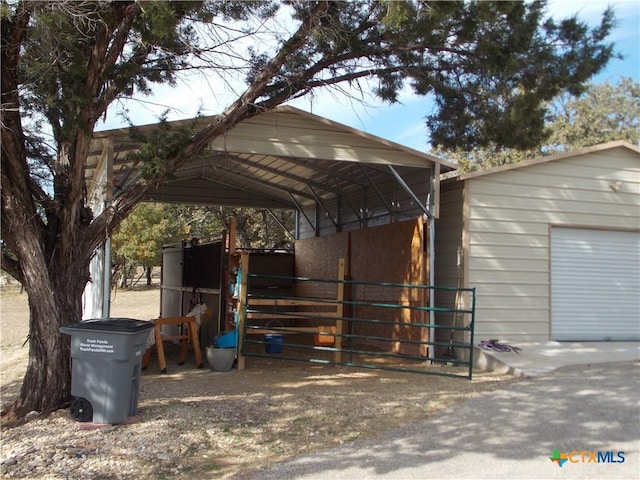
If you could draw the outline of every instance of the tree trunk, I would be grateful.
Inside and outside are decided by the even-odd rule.
[[[146,284],[147,286],[151,286],[152,284],[152,268],[154,267],[145,267],[146,273]]]
[[[20,418],[32,411],[45,412],[59,408],[71,399],[70,338],[59,331],[60,327],[82,320],[82,293],[88,278],[88,272],[81,259],[75,259],[75,264],[56,265],[52,258],[48,268],[43,265],[37,267],[36,261],[23,265],[24,279],[24,287],[28,295],[30,317],[28,366],[23,382],[20,396],[11,407],[8,413],[8,418]]]

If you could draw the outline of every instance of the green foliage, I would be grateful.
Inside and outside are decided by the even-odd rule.
[[[427,75],[415,79],[415,87],[418,92],[434,94],[438,110],[427,117],[427,126],[431,133],[431,142],[442,147],[471,149],[492,144],[522,149],[535,147],[548,133],[544,128],[545,109],[543,104],[565,90],[580,94],[585,82],[601,70],[613,53],[613,47],[601,42],[613,26],[613,13],[606,11],[601,24],[594,32],[573,18],[557,23],[547,19],[543,24],[544,2],[519,2],[495,2],[459,3],[452,14],[444,17],[450,26],[444,30],[448,38],[433,39],[458,53],[450,56],[437,71],[429,72],[423,68],[418,69]]]
[[[218,236],[221,232],[230,228],[232,217],[236,222],[237,246],[241,248],[291,248],[293,244],[290,233],[295,229],[293,210],[274,210],[246,208],[185,205],[167,205],[166,213],[171,216],[174,230],[179,239],[187,240],[193,238],[205,240]]]
[[[112,237],[112,260],[118,271],[130,271],[138,266],[147,268],[161,265],[163,245],[196,238],[205,241],[216,237],[229,228],[232,218],[236,218],[237,232],[237,246],[241,248],[292,248],[292,239],[283,228],[281,223],[291,232],[294,227],[294,215],[292,211],[277,210],[272,212],[265,209],[238,208],[184,205],[141,203],[122,223]]]
[[[547,150],[555,153],[577,149],[615,140],[626,140],[633,144],[640,146],[640,83],[630,78],[621,78],[617,84],[606,83],[597,85],[591,85],[584,95],[576,96],[563,95],[554,104],[549,119],[551,134],[549,138]]]
[[[613,10],[606,10],[598,27],[591,29],[575,17],[556,22],[546,18],[546,2],[498,1],[467,1],[425,2],[416,0],[403,2],[386,1],[370,2],[331,2],[313,34],[300,49],[290,54],[286,63],[269,84],[269,97],[280,97],[303,79],[319,85],[345,81],[356,82],[363,76],[375,77],[378,83],[375,92],[383,101],[396,102],[403,86],[409,84],[417,94],[433,96],[436,111],[428,115],[426,125],[433,145],[470,150],[493,143],[512,148],[532,148],[546,137],[544,104],[565,90],[578,95],[593,75],[598,73],[614,55],[613,45],[605,41],[614,25]],[[305,18],[314,7],[315,2],[293,3],[297,18]],[[254,53],[256,71],[248,77],[251,82],[268,58]]]
[[[155,128],[147,132],[143,132],[131,124],[130,135],[132,139],[139,142],[140,148],[136,151],[128,155],[128,159],[132,161],[139,171],[142,178],[148,181],[161,179],[165,178],[172,173],[170,168],[172,163],[183,149],[187,146],[196,130],[199,114],[192,120],[187,122],[183,125],[176,127],[167,121],[168,112],[165,111],[161,116]]]
[[[561,92],[581,93],[585,83],[616,54],[606,39],[615,22],[611,9],[604,13],[600,27],[590,29],[575,17],[556,22],[545,18],[546,2],[424,2],[415,0],[403,2],[385,1],[329,2],[300,45],[250,43],[237,36],[238,50],[218,20],[229,23],[229,31],[244,32],[251,39],[251,19],[261,21],[291,12],[295,20],[304,21],[324,7],[321,2],[293,2],[283,11],[281,2],[77,2],[63,1],[26,4],[31,9],[28,31],[20,50],[19,75],[21,107],[31,147],[28,152],[39,175],[59,176],[63,182],[50,182],[60,191],[66,174],[60,163],[60,153],[68,154],[63,163],[83,162],[68,145],[79,131],[89,135],[96,121],[117,98],[150,93],[154,84],[175,84],[180,71],[195,68],[211,69],[215,74],[242,71],[249,85],[266,70],[278,49],[283,47],[284,63],[275,67],[263,90],[255,95],[260,107],[270,107],[318,87],[344,82],[356,83],[362,77],[377,78],[375,92],[383,101],[394,102],[407,82],[417,94],[433,96],[437,109],[426,118],[432,145],[469,149],[495,144],[510,148],[532,148],[546,137],[544,104]],[[169,158],[188,140],[187,136],[164,142],[162,132],[138,153],[145,180],[163,174]],[[11,18],[23,4],[3,4],[3,18]],[[245,48],[246,65],[238,64],[231,56],[241,57]],[[49,130],[54,138],[54,149],[43,133]]]
[[[439,148],[434,149],[432,153],[453,162],[457,163],[461,171],[471,171],[515,163],[540,156],[566,152],[615,140],[625,140],[640,147],[640,83],[629,78],[622,78],[615,86],[609,83],[589,85],[585,93],[576,96],[562,95],[550,102],[551,114],[547,116],[546,127],[550,134],[548,140],[528,149],[510,149],[494,144],[468,152],[462,149],[450,151]]]
[[[112,237],[112,251],[115,263],[131,266],[153,267],[161,265],[161,248],[163,244],[174,242],[181,238],[174,222],[170,205],[142,203],[123,221]]]
[[[276,248],[293,248],[293,233],[295,225],[295,219],[294,212],[290,210],[275,210],[244,208],[224,208],[221,213],[228,225],[231,217],[236,218],[237,230],[237,246],[241,248],[269,249]]]
[[[25,111],[42,114],[52,126],[54,137],[58,142],[70,137],[77,128],[91,134],[94,120],[102,115],[113,98],[113,93],[132,95],[135,90],[148,95],[152,83],[174,83],[176,71],[186,66],[186,56],[198,41],[193,28],[185,18],[200,7],[200,2],[147,2],[140,4],[140,12],[129,22],[128,17],[137,10],[137,6],[124,2],[46,2],[35,4],[27,38],[23,46],[20,79],[24,89],[22,97]],[[109,46],[99,42],[110,36],[120,42],[119,36],[125,33],[130,39],[115,63],[105,63],[100,71],[93,56],[104,48],[109,55]],[[97,91],[87,88],[88,79],[105,86]],[[94,111],[87,111],[87,105],[94,105]],[[130,25],[130,33],[123,30]]]

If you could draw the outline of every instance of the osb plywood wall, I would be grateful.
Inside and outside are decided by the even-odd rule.
[[[322,279],[337,279],[338,271],[338,262],[340,258],[344,258],[346,263],[345,272],[349,271],[348,261],[349,255],[349,232],[332,235],[299,240],[295,242],[295,276]],[[301,282],[296,285],[296,295],[324,298],[336,298],[337,288],[336,283]]]
[[[409,284],[428,284],[425,268],[424,253],[424,229],[422,219],[385,225],[380,227],[352,232],[351,243],[350,275],[353,280]],[[354,334],[397,339],[423,340],[428,330],[409,326],[415,323],[420,323],[424,318],[424,313],[413,310],[367,307],[356,307],[352,314],[356,318],[366,318],[396,322],[400,324],[393,325],[362,323],[353,323]],[[423,290],[400,287],[385,287],[357,286],[352,293],[354,300],[416,306],[426,305],[427,298]],[[405,344],[397,343],[390,346],[393,351],[404,353],[415,353]],[[388,350],[389,345],[381,342],[380,346]]]
[[[395,223],[378,227],[297,241],[295,247],[296,275],[317,278],[336,278],[338,258],[345,258],[347,279],[358,281],[412,284],[426,284],[428,279],[424,251],[424,227],[422,218],[414,220]],[[426,340],[427,330],[410,326],[425,319],[425,313],[400,309],[357,306],[344,314],[353,318],[391,320],[405,325],[389,325],[369,323],[350,322],[349,329],[350,333],[384,338]],[[428,301],[426,291],[400,287],[358,285],[345,290],[345,298],[370,302],[410,305],[426,305]],[[335,285],[297,285],[295,294],[328,297],[335,297]],[[410,354],[406,346],[381,342],[379,347]]]
[[[361,281],[404,283],[423,283],[423,248],[423,229],[421,217],[417,220],[395,223],[373,228],[365,229],[351,232],[351,250],[350,273],[353,279]]]

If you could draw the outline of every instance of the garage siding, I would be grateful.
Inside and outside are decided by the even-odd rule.
[[[435,286],[451,287],[456,286],[458,277],[457,260],[458,249],[463,247],[463,204],[464,182],[452,180],[442,184],[440,198],[440,215],[435,224],[435,282]],[[445,290],[435,290],[435,306],[439,308],[453,308],[455,295]],[[451,315],[436,312],[436,323],[440,325],[450,325],[453,319]],[[448,340],[449,331],[437,329],[436,334],[437,339],[443,341]]]
[[[559,226],[622,230],[640,229],[640,155],[626,147],[617,147],[477,176],[470,175],[465,181],[468,187],[466,230],[468,236],[467,267],[467,285],[477,288],[476,336],[480,339],[495,338],[516,341],[545,341],[550,339],[550,232],[551,226]]]

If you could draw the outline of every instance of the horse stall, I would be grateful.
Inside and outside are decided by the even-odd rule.
[[[434,221],[439,215],[440,174],[455,169],[454,165],[436,157],[289,106],[283,106],[244,119],[228,131],[209,142],[203,156],[187,159],[173,175],[146,195],[143,201],[293,210],[297,216],[294,230],[288,233],[295,239],[294,252],[244,252],[249,258],[244,274],[255,275],[259,268],[262,279],[250,278],[251,295],[318,298],[317,302],[341,303],[342,312],[333,307],[333,321],[320,322],[311,317],[295,328],[338,327],[341,318],[343,331],[334,335],[334,349],[341,338],[349,348],[376,349],[396,355],[407,355],[425,359],[434,356],[433,296],[428,286],[433,285],[433,263]],[[235,291],[243,252],[238,252],[229,226],[229,235],[212,242],[189,241],[163,249],[161,317],[182,319],[194,306],[206,304],[208,315],[200,324],[200,345],[207,346],[217,334],[235,328],[244,308],[238,308],[239,298]],[[101,185],[117,185],[136,177],[136,166],[127,155],[141,146],[123,129],[95,133],[87,169],[98,204],[109,201],[118,189],[101,191]],[[101,294],[109,279],[103,268],[106,252],[95,255],[90,292],[86,294],[85,315],[108,314],[108,295]],[[288,277],[291,271],[292,282],[279,284],[274,277]],[[326,280],[313,285],[299,279],[306,277]],[[216,119],[208,116],[197,121],[203,127]],[[313,305],[289,305],[288,310],[298,311]],[[140,126],[140,131],[152,132],[157,125]],[[302,338],[304,330],[286,335]]]
[[[199,307],[206,306],[203,314],[199,315],[199,342],[202,350],[213,343],[213,339],[220,334],[235,328],[234,288],[237,274],[239,251],[235,249],[235,238],[224,231],[214,240],[201,241],[197,239],[162,246],[162,253],[160,300],[160,318],[178,318],[187,316]],[[295,273],[293,252],[282,250],[254,249],[243,251],[251,254],[250,270],[259,275],[294,277]],[[280,280],[265,279],[254,282],[252,294],[275,293],[286,295],[293,295],[293,281],[289,279]],[[175,336],[180,334],[181,325],[162,325],[162,335]]]
[[[296,276],[316,278],[335,278],[339,258],[345,259],[344,277],[352,282],[345,285],[345,296],[347,309],[345,316],[364,319],[377,319],[380,323],[346,322],[345,331],[352,336],[352,343],[387,349],[395,353],[427,356],[426,345],[404,343],[399,340],[413,340],[427,342],[429,338],[429,330],[425,328],[410,328],[411,323],[428,323],[425,311],[407,309],[381,308],[375,305],[428,306],[428,290],[412,288],[408,285],[428,285],[427,235],[422,217],[415,219],[322,237],[315,237],[297,241],[295,245]],[[310,295],[309,288],[319,289],[303,283],[298,294],[304,296]],[[398,340],[394,342],[376,341],[375,337]]]
[[[292,281],[284,290],[274,283],[284,282],[290,277],[258,273],[251,267],[255,263],[253,254],[246,252],[240,254],[239,271],[248,270],[237,277],[242,284],[235,297],[241,349],[241,357],[264,356],[324,363],[355,364],[354,353],[369,366],[400,359],[424,362],[429,357],[430,333],[430,299],[428,249],[428,235],[424,219],[419,217],[412,220],[295,241]],[[244,368],[244,358],[240,358],[239,368]]]

